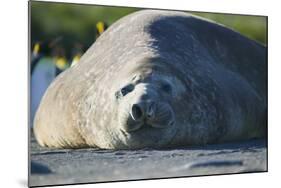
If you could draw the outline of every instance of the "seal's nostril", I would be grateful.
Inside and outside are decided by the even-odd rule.
[[[137,104],[134,104],[132,107],[132,111],[131,115],[133,119],[137,121],[138,120],[142,118],[143,114],[141,107]]]

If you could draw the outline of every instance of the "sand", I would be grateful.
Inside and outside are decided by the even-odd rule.
[[[111,150],[103,150],[95,148],[83,149],[50,149],[40,147],[32,135],[30,144],[31,174],[29,180],[29,186],[37,186],[61,184],[70,184],[92,182],[92,183],[112,181],[135,180],[174,177],[184,177],[203,175],[226,174],[253,172],[263,172],[267,171],[267,147],[266,140],[254,140],[236,143],[232,143],[194,147],[188,147],[172,149],[165,149],[157,150],[153,149],[131,150],[121,150],[117,151]]]

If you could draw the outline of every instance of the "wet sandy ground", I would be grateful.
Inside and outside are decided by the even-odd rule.
[[[267,145],[265,140],[253,140],[245,142],[222,144],[197,147],[189,147],[173,149],[155,150],[150,149],[136,150],[121,150],[117,151],[111,150],[102,150],[93,148],[89,149],[50,149],[40,147],[32,135],[30,147],[31,165],[30,186],[38,186],[58,184],[67,184],[93,182],[98,182],[143,179],[188,176],[249,172],[260,172],[267,171]]]

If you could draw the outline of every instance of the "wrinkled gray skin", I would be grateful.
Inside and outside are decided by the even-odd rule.
[[[219,25],[181,12],[153,10],[144,10],[129,15],[114,23],[90,48],[83,56],[80,62],[58,76],[55,81],[51,84],[43,98],[36,115],[34,131],[39,144],[43,146],[63,148],[95,147],[121,149],[131,149],[149,147],[157,148],[207,144],[241,140],[265,136],[267,117],[267,73],[266,48],[255,42],[231,30]]]

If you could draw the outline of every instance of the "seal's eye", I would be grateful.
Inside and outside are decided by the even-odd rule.
[[[117,99],[126,95],[130,92],[133,91],[134,87],[134,85],[130,84],[122,88],[118,91],[115,93],[115,95]]]
[[[132,84],[130,84],[124,87],[120,90],[122,95],[123,96],[127,95],[129,92],[133,91],[134,87]]]
[[[161,85],[161,89],[166,92],[168,93],[171,92],[172,88],[170,84],[166,83],[164,83]]]

